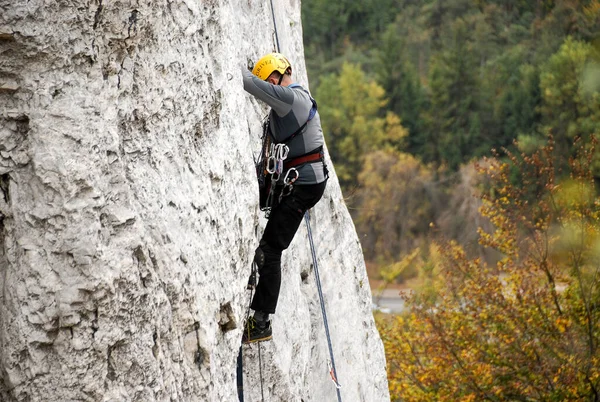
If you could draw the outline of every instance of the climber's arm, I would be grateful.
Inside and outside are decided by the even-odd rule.
[[[286,116],[292,109],[292,105],[294,101],[294,94],[293,89],[272,84],[261,80],[250,72],[247,68],[243,67],[242,70],[244,90],[269,105],[278,116]]]

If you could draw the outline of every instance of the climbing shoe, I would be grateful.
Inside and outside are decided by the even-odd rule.
[[[272,339],[272,330],[270,321],[266,321],[263,326],[253,317],[249,317],[244,328],[244,333],[242,339],[242,343],[249,343],[265,341]]]

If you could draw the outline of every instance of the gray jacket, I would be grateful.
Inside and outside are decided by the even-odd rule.
[[[309,94],[300,86],[289,87],[274,85],[261,80],[245,68],[242,69],[244,89],[253,96],[267,104],[272,108],[269,115],[270,127],[275,143],[280,143],[285,141],[302,126],[307,122],[313,104]],[[324,139],[318,111],[302,131],[286,144],[289,148],[288,160],[311,152],[324,145]],[[313,162],[296,167],[300,176],[295,184],[317,184],[326,180],[325,165],[321,162]]]

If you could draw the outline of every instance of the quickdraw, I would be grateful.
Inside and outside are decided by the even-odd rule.
[[[336,377],[335,370],[332,365],[331,363],[332,362],[328,360],[328,364],[329,372],[330,376],[336,387],[336,389],[341,389],[342,387],[338,382]]]
[[[282,186],[278,184],[284,171],[284,162],[287,158],[289,153],[289,147],[282,143],[276,144],[270,143],[269,151],[265,158],[265,171],[270,177],[270,184],[264,208],[266,218],[270,216],[270,211],[273,206],[273,202],[276,197],[279,204],[283,197],[290,195],[293,189],[293,185],[299,179],[299,173],[297,169],[293,167],[288,169],[285,174],[282,181]]]
[[[294,168],[290,168],[286,173],[283,182],[283,188],[280,193],[279,198],[279,202],[281,202],[282,198],[286,196],[290,195],[293,189],[293,185],[299,177],[298,171]]]
[[[289,153],[289,148],[287,145],[279,143],[281,144],[271,144],[269,155],[271,155],[267,159],[267,164],[266,169],[268,173],[274,176],[275,181],[278,181],[280,176],[283,171],[284,165],[283,161],[286,159]]]

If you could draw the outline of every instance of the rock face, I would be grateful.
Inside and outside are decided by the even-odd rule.
[[[265,0],[81,1],[57,2],[0,0],[0,401],[236,401],[236,361],[250,294],[245,290],[252,256],[266,221],[256,206],[258,197],[253,170],[253,154],[260,146],[261,121],[268,109],[243,92],[239,67],[275,48],[270,3]],[[371,314],[371,296],[360,246],[333,171],[325,196],[312,213],[312,225],[342,398],[351,402],[389,401],[383,348]],[[261,386],[265,401],[336,401],[336,391],[328,373],[328,351],[305,226],[301,227],[289,250],[284,253],[282,294],[274,322],[274,341],[261,344],[260,371],[257,345],[244,346],[245,401],[262,401]],[[306,83],[299,0],[277,0],[274,5],[281,51],[292,61],[297,82]]]

